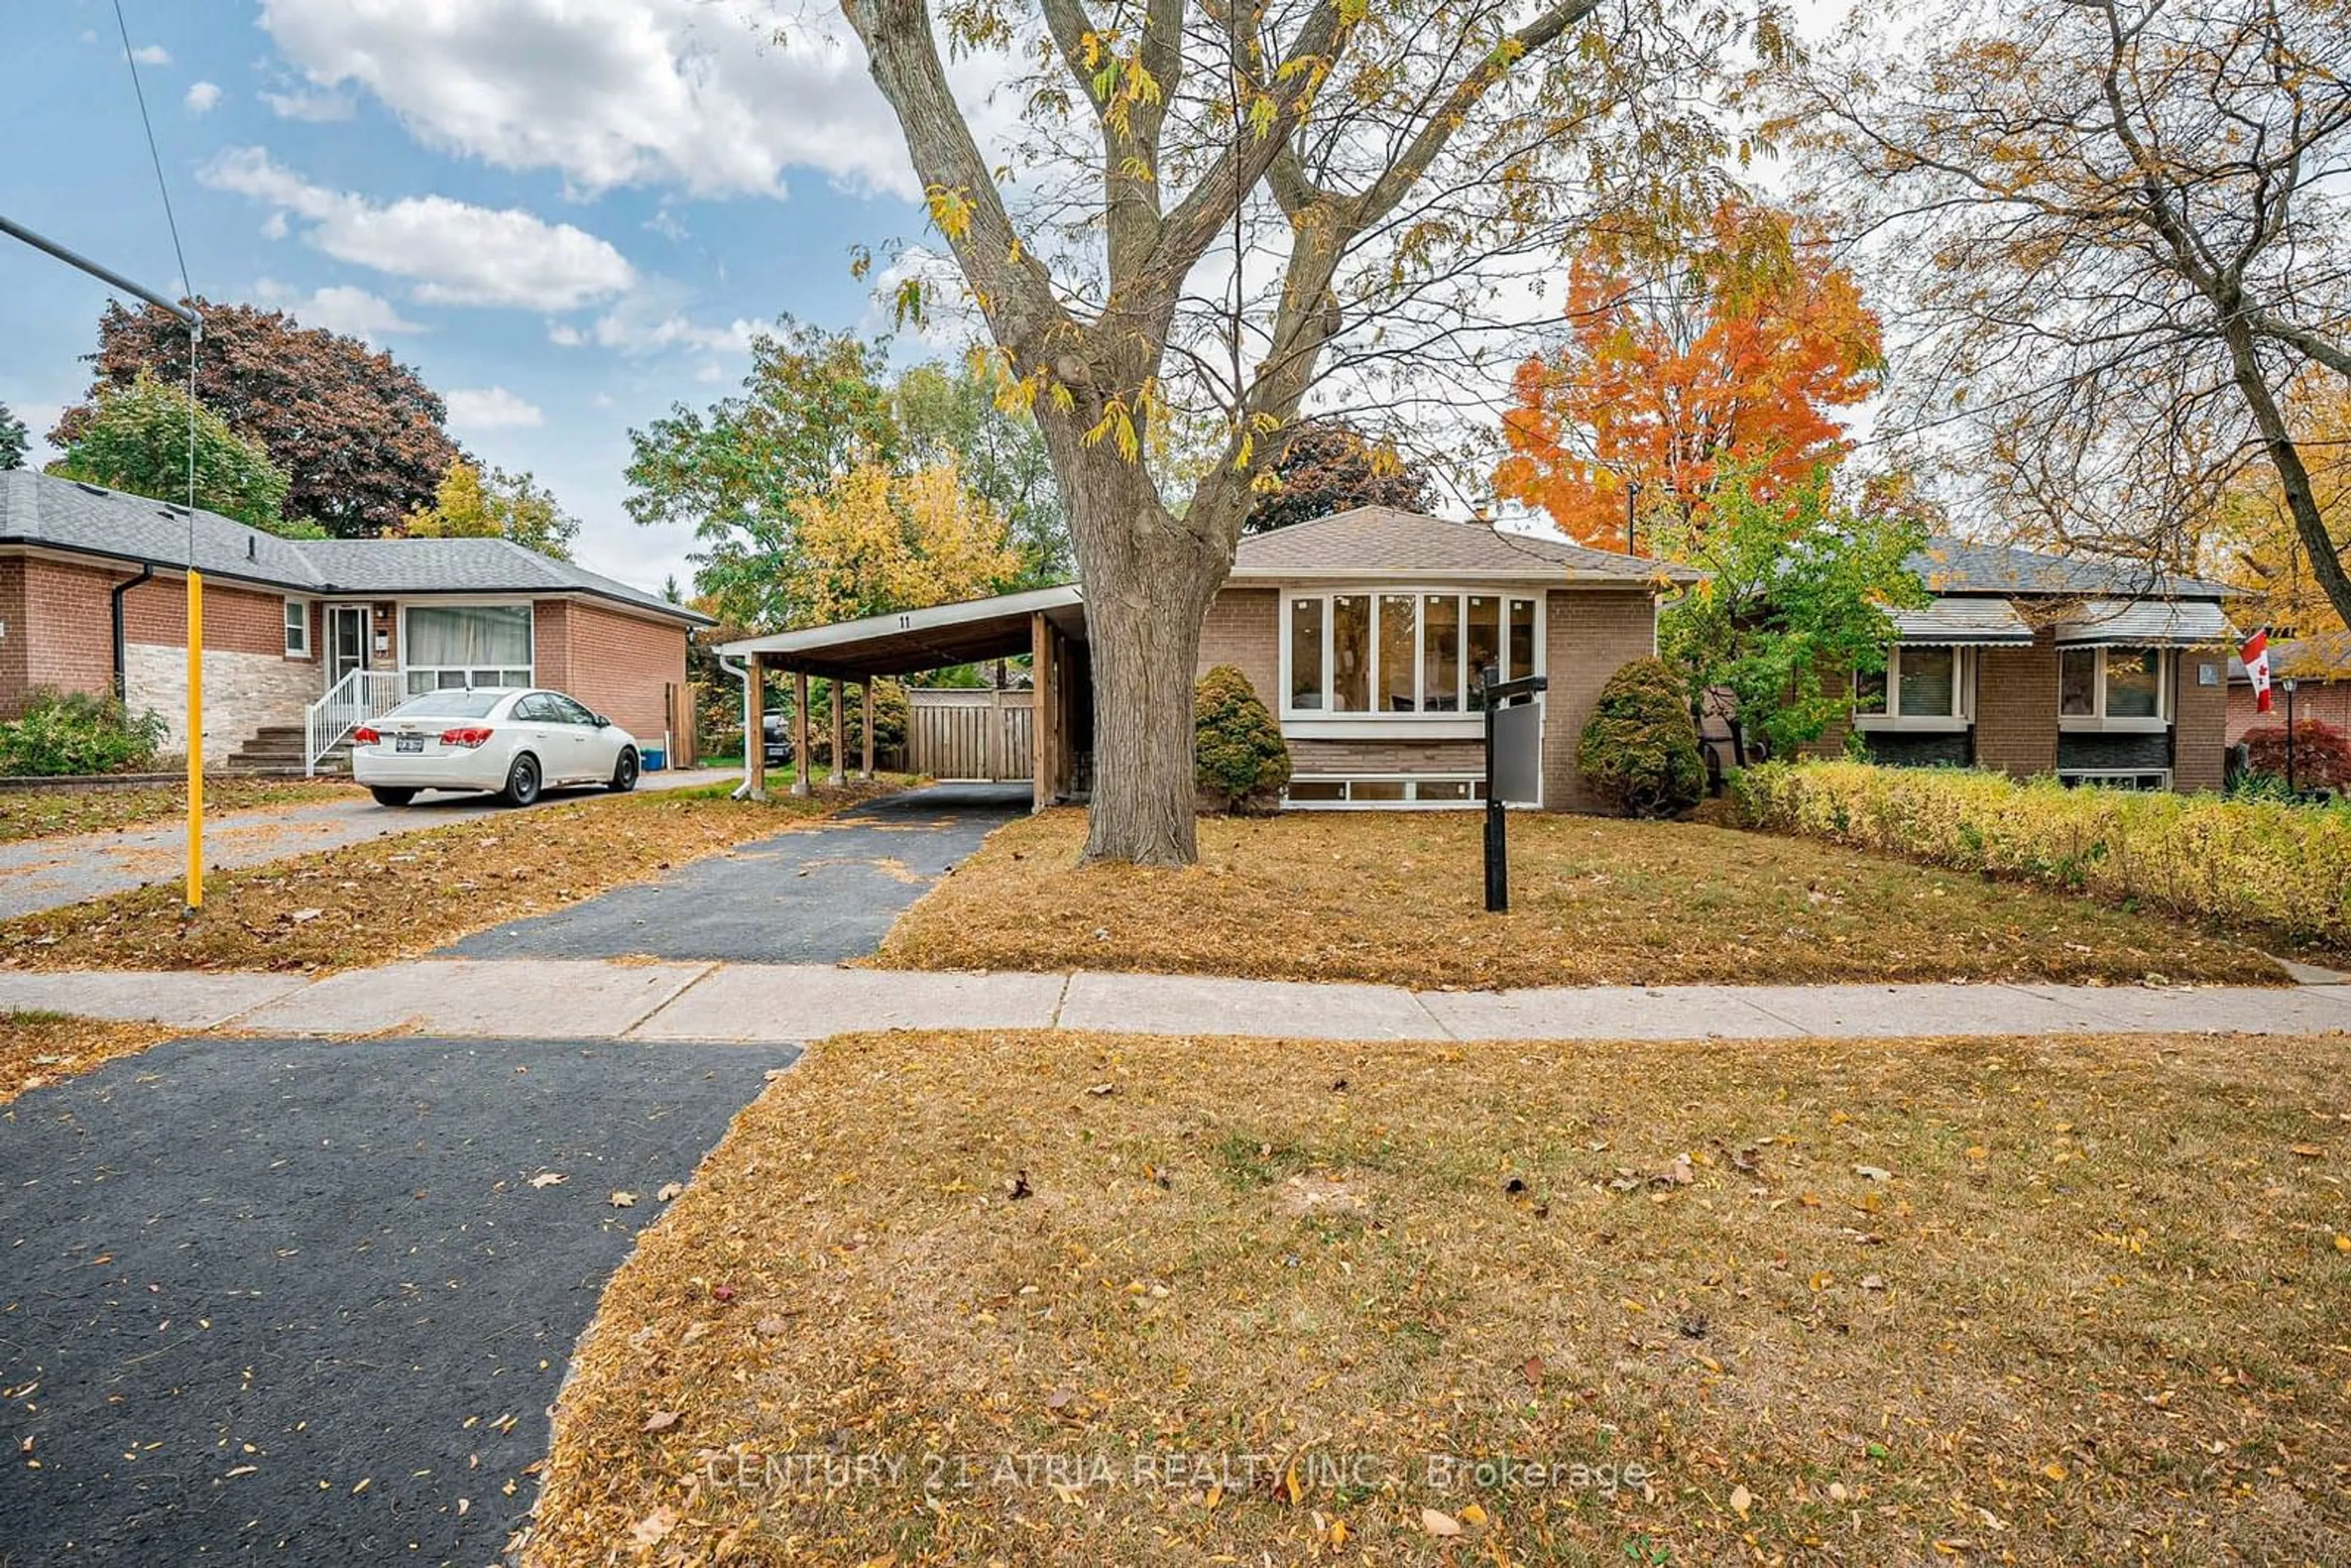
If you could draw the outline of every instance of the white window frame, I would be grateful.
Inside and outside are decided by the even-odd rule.
[[[1394,738],[1407,728],[1419,738],[1482,738],[1484,712],[1468,707],[1470,673],[1467,666],[1468,598],[1490,597],[1500,601],[1500,642],[1503,659],[1508,661],[1511,601],[1533,605],[1532,669],[1504,668],[1503,679],[1547,673],[1548,595],[1525,586],[1432,582],[1320,583],[1312,588],[1283,589],[1277,605],[1279,715],[1285,735],[1303,738]],[[1456,710],[1397,712],[1376,709],[1345,714],[1292,707],[1292,605],[1299,601],[1322,601],[1321,656],[1326,698],[1332,690],[1335,598],[1363,596],[1372,600],[1366,690],[1380,691],[1379,601],[1384,595],[1415,597],[1414,687],[1425,698],[1426,669],[1425,599],[1431,595],[1460,600],[1459,644],[1463,653]],[[1399,802],[1381,802],[1391,810]]]
[[[491,597],[436,597],[427,600],[402,602],[399,607],[400,624],[401,685],[403,700],[412,695],[425,695],[413,688],[413,676],[419,672],[431,671],[436,678],[444,672],[461,669],[457,666],[421,665],[409,663],[409,653],[414,644],[410,633],[409,616],[414,609],[521,608],[528,612],[530,625],[530,665],[528,678],[521,685],[525,687],[538,687],[537,654],[538,646],[535,601]],[[425,689],[448,689],[436,686]]]
[[[1284,809],[1298,810],[1464,810],[1483,809],[1482,777],[1471,773],[1450,772],[1424,774],[1367,773],[1296,775],[1291,781],[1292,788],[1299,784],[1338,786],[1351,792],[1355,784],[1405,785],[1405,800],[1297,800],[1285,789]],[[1420,784],[1468,785],[1464,799],[1419,800]]]
[[[283,627],[285,634],[285,657],[291,659],[309,660],[315,655],[311,626],[312,606],[310,601],[289,596],[283,600]]]
[[[2153,653],[2158,655],[2157,685],[2158,712],[2154,716],[2108,716],[2107,712],[2108,645],[2060,645],[2056,673],[2059,729],[2077,733],[2159,733],[2170,729],[2173,720],[2173,698],[2178,651],[2158,647],[2116,645],[2121,651],[2135,655]],[[2064,660],[2069,654],[2095,654],[2094,710],[2090,715],[2067,715],[2063,712]],[[2135,768],[2132,773],[2154,771]]]
[[[1944,715],[1904,715],[1899,711],[1901,644],[1889,647],[1885,672],[1886,706],[1885,713],[1864,713],[1859,708],[1861,671],[1853,674],[1854,726],[1859,730],[1924,733],[1957,733],[1970,729],[1974,721],[1975,695],[1975,650],[1963,646],[1949,646],[1954,656],[1953,679],[1953,712]],[[1940,648],[1947,644],[1919,644]]]
[[[2060,782],[2069,786],[2126,788],[2146,792],[2168,791],[2172,789],[2173,774],[2169,768],[2079,768],[2061,770],[2057,776]]]

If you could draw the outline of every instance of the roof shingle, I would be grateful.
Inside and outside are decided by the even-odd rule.
[[[1531,581],[1559,579],[1689,582],[1700,575],[1684,567],[1581,546],[1553,538],[1504,532],[1484,522],[1458,522],[1374,505],[1243,538],[1235,557],[1234,576],[1336,577],[1388,574],[1514,576]]]
[[[313,594],[393,595],[443,593],[587,594],[698,624],[712,624],[707,616],[607,577],[500,538],[400,538],[357,540],[292,540],[266,533],[224,517],[27,470],[0,473],[0,543],[31,544],[169,568],[193,563],[203,573]]]

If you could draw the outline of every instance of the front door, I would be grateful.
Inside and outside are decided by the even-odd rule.
[[[364,604],[333,604],[327,606],[329,664],[328,673],[329,688],[340,683],[350,672],[366,667],[369,609]]]

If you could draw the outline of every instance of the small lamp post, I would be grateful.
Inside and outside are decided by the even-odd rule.
[[[2286,713],[2285,727],[2286,731],[2285,743],[2286,780],[2290,795],[2296,792],[2294,716],[2295,679],[2289,676],[2281,680],[2278,684],[2285,697]]]

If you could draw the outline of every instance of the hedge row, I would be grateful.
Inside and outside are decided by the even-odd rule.
[[[2012,875],[2177,915],[2271,928],[2293,939],[2351,944],[2351,806],[2309,807],[2268,800],[2065,787],[2048,778],[2022,782],[1989,771],[1876,767],[1854,762],[1769,763],[1740,771],[1731,786],[1739,815],[1750,826],[1907,856],[1953,868]]]

